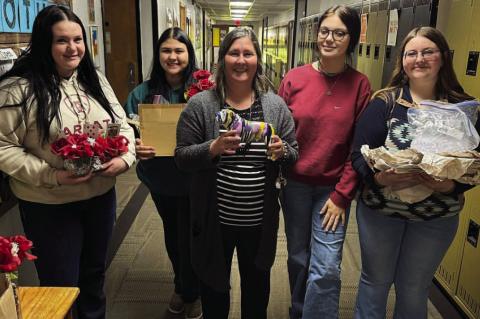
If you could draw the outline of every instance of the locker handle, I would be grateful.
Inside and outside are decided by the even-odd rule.
[[[470,220],[469,223],[467,236],[467,240],[472,246],[477,247],[479,236],[480,229],[480,225],[475,222],[476,221]]]

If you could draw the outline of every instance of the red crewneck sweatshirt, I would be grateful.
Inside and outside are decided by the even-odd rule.
[[[350,154],[355,124],[361,113],[368,104],[371,91],[370,85],[366,76],[349,66],[344,72],[332,77],[328,76],[315,69],[309,64],[290,70],[281,83],[278,94],[283,98],[292,112],[296,128],[296,136],[299,146],[299,158],[289,173],[289,178],[308,184],[326,186],[335,184],[335,189],[329,197],[337,205],[346,209],[355,195],[357,183],[357,176],[351,165]]]

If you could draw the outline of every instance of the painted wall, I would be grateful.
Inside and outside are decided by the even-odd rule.
[[[142,17],[140,21],[141,53],[142,67],[143,79],[139,79],[140,81],[148,79],[151,67],[153,56],[154,41],[153,40],[152,15],[152,11],[151,0],[140,0],[140,16]]]
[[[105,74],[105,58],[104,49],[103,28],[103,24],[102,9],[101,0],[94,0],[95,8],[95,21],[90,23],[89,19],[89,15],[88,8],[86,0],[72,0],[72,9],[76,15],[80,18],[86,30],[87,34],[87,42],[91,50],[90,26],[98,26],[98,56],[97,60],[99,69]]]

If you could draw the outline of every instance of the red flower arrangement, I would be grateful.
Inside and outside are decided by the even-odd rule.
[[[12,272],[16,271],[21,264],[24,259],[31,260],[35,260],[37,257],[27,252],[32,248],[33,245],[31,241],[26,238],[26,237],[18,235],[19,236],[4,237],[0,236],[0,272]]]
[[[202,91],[212,89],[215,85],[215,84],[211,79],[212,75],[209,71],[205,70],[199,70],[193,73],[193,77],[195,81],[187,90],[185,94],[185,98],[187,101],[194,95]]]
[[[90,169],[97,170],[101,169],[101,164],[113,158],[121,155],[127,152],[129,141],[125,136],[119,135],[111,137],[109,136],[105,137],[100,135],[95,138],[91,137],[84,133],[82,134],[75,133],[68,136],[60,138],[51,145],[51,152],[63,158],[65,162],[65,169],[74,171],[75,175],[85,175]],[[79,163],[75,164],[76,160]]]

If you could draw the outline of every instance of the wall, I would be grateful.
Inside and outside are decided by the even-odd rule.
[[[91,51],[90,26],[98,26],[98,58],[96,59],[99,69],[105,74],[105,60],[104,47],[103,30],[103,26],[102,9],[101,0],[94,0],[95,8],[95,21],[90,23],[89,19],[89,15],[88,8],[86,0],[72,0],[72,9],[76,15],[80,18],[86,30],[87,36],[87,42]]]
[[[139,22],[140,24],[141,49],[142,71],[143,75],[143,79],[138,79],[141,81],[148,79],[153,57],[153,53],[154,43],[153,39],[152,16],[152,11],[151,0],[140,0],[140,16],[141,18]]]

